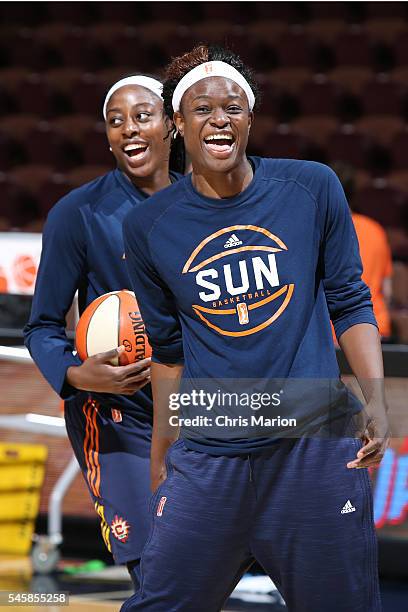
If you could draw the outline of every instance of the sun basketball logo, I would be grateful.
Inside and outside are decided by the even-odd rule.
[[[193,311],[207,326],[224,336],[241,337],[256,333],[268,327],[278,319],[286,309],[291,300],[294,290],[294,284],[290,283],[281,285],[278,273],[276,254],[288,251],[287,247],[280,238],[261,227],[250,225],[235,225],[218,230],[206,238],[194,249],[183,268],[183,274],[195,274],[196,285],[201,289],[198,294],[199,299],[207,305],[192,304]]]

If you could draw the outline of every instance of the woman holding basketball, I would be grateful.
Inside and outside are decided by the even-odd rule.
[[[84,475],[101,522],[104,540],[117,563],[127,563],[136,588],[138,584],[139,559],[148,531],[148,503],[150,495],[149,462],[152,421],[152,405],[150,383],[150,359],[115,368],[109,362],[117,354],[116,350],[90,357],[82,363],[73,352],[65,331],[65,318],[77,290],[80,313],[97,297],[107,292],[129,288],[122,234],[122,220],[140,201],[177,180],[178,176],[169,170],[172,121],[164,114],[160,82],[150,77],[139,75],[125,78],[114,84],[108,92],[103,107],[108,143],[117,163],[116,169],[73,191],[59,201],[50,212],[43,232],[43,247],[30,320],[25,329],[25,342],[34,360],[49,383],[65,402],[65,416],[68,435]]]
[[[251,73],[232,52],[203,45],[171,61],[162,93],[168,114],[174,111],[174,122],[192,160],[193,173],[149,199],[129,214],[123,225],[128,266],[153,351],[151,370],[154,405],[154,427],[152,443],[152,478],[156,492],[151,507],[153,527],[142,555],[142,589],[123,605],[122,611],[177,612],[218,612],[247,567],[256,559],[279,588],[291,612],[379,612],[380,605],[370,487],[366,468],[380,462],[388,440],[384,403],[382,354],[368,289],[361,280],[361,264],[348,206],[336,175],[325,165],[304,161],[246,157],[246,148],[258,91]],[[276,380],[280,405],[270,404],[261,416],[296,416],[292,432],[283,426],[252,427],[250,411],[241,403],[224,405],[220,388],[230,397],[242,390],[273,389]],[[341,384],[330,328],[331,317],[341,346],[365,394],[368,419],[355,437],[358,405]],[[179,441],[168,426],[177,399],[188,416],[210,415],[203,427],[193,427],[191,418],[182,429]],[[225,429],[224,424],[233,415],[238,425]],[[181,375],[184,394],[175,394]]]

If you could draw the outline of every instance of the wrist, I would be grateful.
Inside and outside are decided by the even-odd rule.
[[[66,372],[66,374],[65,378],[67,383],[73,387],[77,389],[81,389],[79,376],[80,372],[80,367],[82,366],[69,366]]]

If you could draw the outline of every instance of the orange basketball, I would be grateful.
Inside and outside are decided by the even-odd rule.
[[[133,292],[126,290],[109,292],[97,298],[87,307],[81,316],[76,329],[76,347],[79,357],[84,360],[93,355],[111,350],[121,345],[125,346],[125,352],[111,362],[115,365],[125,365],[151,356],[151,349],[145,331],[145,327],[142,319],[137,301]]]

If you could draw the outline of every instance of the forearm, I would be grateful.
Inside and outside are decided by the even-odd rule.
[[[358,381],[367,403],[364,409],[358,416],[356,423],[363,446],[357,453],[355,459],[347,463],[348,469],[359,468],[366,468],[379,465],[387,447],[390,436],[384,390],[383,365],[380,337],[376,327],[369,324],[359,324],[351,327],[340,336],[339,343],[346,356],[350,366]]]
[[[177,393],[179,388],[183,365],[178,364],[168,365],[152,362],[151,369],[151,380],[153,396],[153,405],[154,415],[151,454],[152,489],[156,488],[165,475],[165,464],[164,460],[168,449],[171,445],[178,437],[178,428],[170,424],[169,417],[176,413],[169,411],[169,396],[173,393]]]
[[[353,372],[357,379],[367,403],[371,401],[377,400],[384,404],[384,375],[382,354],[380,338],[377,328],[373,325],[366,323],[361,323],[353,326],[348,329],[340,336],[339,343]]]
[[[81,365],[81,361],[72,351],[72,346],[67,337],[63,326],[56,325],[41,325],[34,322],[27,325],[24,330],[25,336],[24,341],[34,361],[44,377],[59,396],[63,399],[68,399],[73,394],[75,394],[75,387],[71,386],[66,377],[67,370]]]

